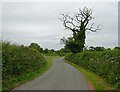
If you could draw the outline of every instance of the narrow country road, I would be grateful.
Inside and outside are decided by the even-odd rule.
[[[54,60],[53,61],[53,65],[50,70],[42,75],[43,76],[38,77],[35,79],[24,84],[19,87],[18,87],[13,90],[89,90],[89,89],[88,85],[86,81],[77,69],[70,65],[65,62],[64,61],[62,58],[58,58]]]

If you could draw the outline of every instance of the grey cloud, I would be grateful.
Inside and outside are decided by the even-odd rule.
[[[87,32],[86,31],[87,35],[86,43],[88,46],[93,45],[102,45],[108,47],[112,47],[116,45],[117,45],[117,31],[118,33],[117,25],[118,27],[117,22],[118,18],[117,17],[117,3],[106,2],[102,3],[97,3],[93,2],[89,3],[83,2],[82,3],[74,2],[69,3],[61,2],[56,3],[54,2],[51,3],[47,2],[36,3],[32,2],[33,3],[27,2],[16,2],[18,3],[12,2],[13,3],[8,2],[4,2],[2,11],[3,13],[3,23],[2,21],[3,27],[3,35],[4,39],[12,40],[14,42],[18,42],[19,44],[23,44],[28,45],[32,42],[37,42],[43,46],[43,48],[50,48],[59,49],[64,46],[62,45],[60,45],[59,42],[60,38],[64,37],[63,36],[67,37],[71,35],[72,34],[71,31],[67,30],[64,30],[64,28],[61,21],[58,19],[60,16],[60,14],[65,13],[77,12],[79,8],[81,8],[85,6],[91,8],[93,8],[93,16],[96,18],[91,22],[94,22],[96,27],[98,24],[102,24],[102,30],[99,31],[95,33]]]

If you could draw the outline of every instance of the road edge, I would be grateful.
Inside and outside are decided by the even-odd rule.
[[[87,72],[88,72],[88,71],[83,68],[82,68],[79,66],[75,64],[64,59],[65,62],[73,66],[81,73],[82,73],[82,74],[86,79],[87,80],[90,87],[93,92],[96,92],[96,90],[101,90],[105,91],[103,90],[114,91],[115,90],[112,86],[106,83],[104,79],[103,79],[91,72],[88,73],[93,76],[96,77],[95,80],[96,82],[97,80],[97,85],[96,85],[92,82],[94,81],[88,78],[88,77],[84,72],[84,71]],[[102,87],[103,88],[97,88],[98,84],[99,86],[102,85]],[[98,81],[98,79],[99,79],[99,80]],[[104,84],[102,84],[102,83],[103,83]]]

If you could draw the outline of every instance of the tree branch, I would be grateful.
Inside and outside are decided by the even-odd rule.
[[[79,28],[79,26],[75,24],[74,23],[75,19],[74,21],[74,17],[72,17],[66,14],[62,14],[62,18],[58,18],[63,22],[63,24],[66,29],[73,30],[73,28]]]
[[[93,32],[97,32],[95,31],[100,30],[99,28],[99,24],[98,27],[95,29],[93,29],[94,22],[93,24],[92,24],[90,28],[86,28],[90,21],[90,20],[94,19],[92,16],[92,9],[89,9],[86,7],[82,9],[79,9],[79,11],[76,15],[75,13],[74,16],[71,16],[67,14],[61,14],[62,16],[63,17],[59,19],[62,21],[65,28],[66,29],[74,31],[78,32],[76,31],[80,31],[81,26],[84,26],[85,30],[89,30]]]
[[[92,23],[90,28],[86,28],[86,30],[91,30],[89,31],[96,32],[98,30],[102,30],[99,28],[100,26],[99,24],[96,29],[93,29],[93,27],[94,23]]]

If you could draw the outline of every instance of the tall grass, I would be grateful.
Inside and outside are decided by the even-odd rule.
[[[30,72],[36,71],[40,69],[45,65],[46,65],[47,62],[42,55],[42,54],[35,49],[24,46],[20,46],[18,45],[12,44],[9,42],[3,42],[2,45],[2,66],[3,64],[2,69],[2,76],[3,80],[2,78],[3,82],[2,80],[3,86],[3,91],[4,89],[7,90],[7,89],[4,88],[7,88],[7,86],[10,87],[8,86],[12,84],[9,84],[17,81],[21,81],[17,78],[20,76],[25,75],[23,74],[29,74],[27,75],[28,77]]]
[[[116,49],[112,50],[108,50],[100,51],[86,51],[76,54],[70,54],[66,55],[65,59],[82,67],[85,69],[93,72],[105,79],[109,84],[114,85],[114,86],[116,89],[120,89],[120,70],[119,72],[120,60],[119,62],[120,58],[120,53],[119,55],[120,50]]]

